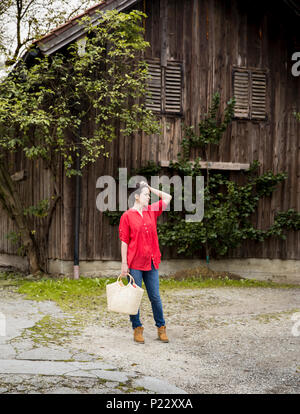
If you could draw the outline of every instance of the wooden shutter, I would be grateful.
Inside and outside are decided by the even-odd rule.
[[[234,116],[241,118],[250,118],[250,110],[249,79],[249,71],[234,71],[233,76],[233,83],[234,95],[236,102],[234,112]]]
[[[258,73],[252,72],[252,91],[251,108],[251,118],[258,119],[266,119],[266,74],[262,73]]]
[[[180,63],[171,62],[169,61],[166,68],[165,75],[165,111],[169,113],[181,113],[182,109],[181,103],[182,99],[181,100],[182,92],[182,68]]]
[[[148,62],[148,68],[149,76],[147,88],[149,92],[146,98],[146,108],[157,112],[161,112],[162,93],[161,78],[161,68],[160,63]]]

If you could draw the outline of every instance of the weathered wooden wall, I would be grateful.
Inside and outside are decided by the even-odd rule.
[[[50,198],[54,193],[53,184],[49,170],[45,168],[45,166],[40,160],[32,162],[23,156],[21,152],[17,152],[13,154],[10,154],[6,161],[8,170],[11,174],[24,170],[26,175],[24,180],[16,181],[14,184],[23,204],[25,208],[38,204],[40,200]],[[8,218],[7,214],[0,205],[0,253],[18,254],[21,244],[18,242],[16,243],[6,237],[14,233],[18,233],[18,229],[12,220]],[[52,237],[49,246],[49,254],[60,255],[62,228],[62,204],[58,202],[53,220],[51,230]],[[41,230],[44,220],[36,217],[32,217],[32,229],[38,235]],[[60,180],[59,186],[62,190],[62,168],[60,168],[59,174]]]
[[[267,198],[261,201],[254,222],[260,228],[266,228],[273,222],[274,212],[291,208],[300,209],[300,125],[292,114],[295,109],[300,110],[300,79],[291,75],[292,53],[298,50],[300,45],[299,19],[280,1],[272,6],[255,1],[233,1],[189,0],[184,1],[168,0],[168,59],[182,60],[184,64],[184,86],[183,91],[184,113],[184,123],[196,125],[200,118],[208,109],[214,92],[220,91],[223,107],[232,94],[232,67],[236,66],[267,69],[267,107],[268,119],[264,121],[235,120],[222,139],[218,149],[214,148],[210,153],[210,161],[251,162],[257,158],[261,163],[261,173],[270,169],[275,172],[288,171],[288,179],[278,187],[271,200]],[[233,257],[247,257],[300,259],[300,233],[290,232],[286,241],[270,240],[263,243],[248,242],[241,248],[229,253]],[[162,124],[168,126],[169,131],[162,137],[143,142],[143,150],[146,156],[157,161],[164,159],[166,153],[169,159],[175,157],[181,137],[180,128],[181,119],[177,117],[162,117]],[[160,57],[159,1],[147,2],[147,39],[153,45],[148,57]],[[231,172],[232,177],[239,179],[237,172]],[[151,148],[156,148],[155,153],[151,152]],[[199,155],[195,150],[193,156]]]
[[[285,182],[279,185],[271,200],[266,199],[260,202],[258,211],[253,220],[259,228],[266,228],[273,222],[274,212],[294,208],[300,211],[300,125],[291,114],[296,109],[300,112],[300,78],[291,75],[292,53],[300,49],[299,20],[282,2],[275,2],[271,5],[266,2],[229,0],[224,1],[210,0],[167,0],[167,60],[183,61],[183,116],[160,116],[163,134],[148,136],[139,133],[131,137],[119,136],[117,140],[106,146],[111,155],[109,159],[101,159],[85,171],[82,183],[82,196],[80,234],[80,260],[120,259],[120,250],[117,226],[110,226],[107,218],[96,209],[96,197],[100,190],[96,188],[96,179],[102,175],[117,176],[119,167],[138,168],[150,160],[157,162],[176,158],[182,137],[181,123],[197,125],[200,118],[208,109],[214,92],[219,91],[223,108],[232,94],[232,69],[234,65],[267,69],[267,107],[268,119],[264,121],[235,120],[225,134],[218,149],[210,149],[210,160],[247,163],[257,159],[261,162],[261,172],[271,169],[275,172],[287,171],[289,176]],[[49,239],[49,258],[73,259],[75,192],[74,180],[63,178],[64,205],[60,203],[54,216]],[[242,257],[300,259],[300,233],[290,232],[286,241],[271,240],[263,243],[248,242],[241,248],[229,253],[231,257]],[[161,58],[161,31],[160,0],[146,0],[146,38],[152,45],[146,54],[146,58]],[[36,166],[31,168],[30,180],[23,184],[24,197],[36,201],[45,193],[49,192],[47,176]],[[0,229],[0,252],[14,252],[13,246],[5,241],[4,234],[12,227],[3,220]],[[163,258],[177,257],[170,249],[162,249]],[[232,177],[239,179],[239,172],[231,172]],[[144,1],[138,6],[143,9]],[[195,149],[192,158],[198,154]]]

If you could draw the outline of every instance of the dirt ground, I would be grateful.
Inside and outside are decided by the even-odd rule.
[[[113,313],[97,315],[92,323],[84,328],[79,336],[73,338],[70,345],[75,349],[93,353],[127,371],[133,370],[145,375],[149,375],[165,380],[190,393],[256,393],[260,394],[273,393],[300,393],[300,325],[300,289],[266,288],[223,288],[190,289],[167,291],[161,294],[169,339],[170,343],[162,343],[156,340],[157,334],[148,297],[144,295],[141,308],[141,319],[144,326],[145,345],[134,343],[132,329],[127,316]]]

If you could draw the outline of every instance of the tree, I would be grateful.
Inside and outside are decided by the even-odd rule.
[[[4,55],[6,63],[8,66],[14,63],[32,42],[43,35],[50,32],[50,30],[62,24],[96,3],[94,0],[74,0],[72,1],[66,0],[1,0],[0,5],[0,54]]]
[[[143,38],[142,19],[146,16],[137,10],[127,14],[110,11],[105,13],[100,13],[101,25],[91,26],[87,18],[82,19],[87,29],[85,53],[79,53],[77,43],[70,44],[65,54],[59,53],[49,57],[36,58],[33,65],[29,68],[22,60],[0,86],[0,202],[20,231],[20,237],[29,260],[31,272],[45,268],[47,241],[52,215],[59,198],[57,171],[62,158],[65,172],[68,177],[78,173],[73,164],[76,157],[81,153],[81,169],[103,156],[108,157],[104,144],[113,140],[116,136],[117,124],[124,135],[129,135],[138,130],[142,130],[150,134],[158,131],[158,123],[154,120],[152,112],[146,109],[143,103],[146,92],[147,67],[141,55],[149,45]],[[55,190],[53,195],[36,206],[24,206],[8,170],[6,162],[8,153],[21,151],[24,156],[33,161],[40,160],[51,172]],[[45,219],[43,234],[39,241],[33,229],[31,218],[34,214]],[[90,124],[92,119],[95,127],[89,136],[83,134],[82,125]]]

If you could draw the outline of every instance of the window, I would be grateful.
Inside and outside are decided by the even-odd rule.
[[[156,60],[148,61],[148,69],[149,73],[148,88],[149,93],[146,99],[146,107],[155,112],[174,114],[182,114],[182,65],[180,62],[170,61],[167,62],[167,67],[161,67],[159,59]]]
[[[253,119],[262,120],[266,119],[266,72],[258,70],[234,69],[233,74],[233,95],[235,96],[236,102],[234,114],[236,118],[247,119]]]
[[[151,110],[157,112],[161,112],[162,94],[162,87],[161,76],[162,72],[160,64],[153,62],[148,62],[148,68],[149,76],[147,88],[149,92],[146,98],[146,107]]]

